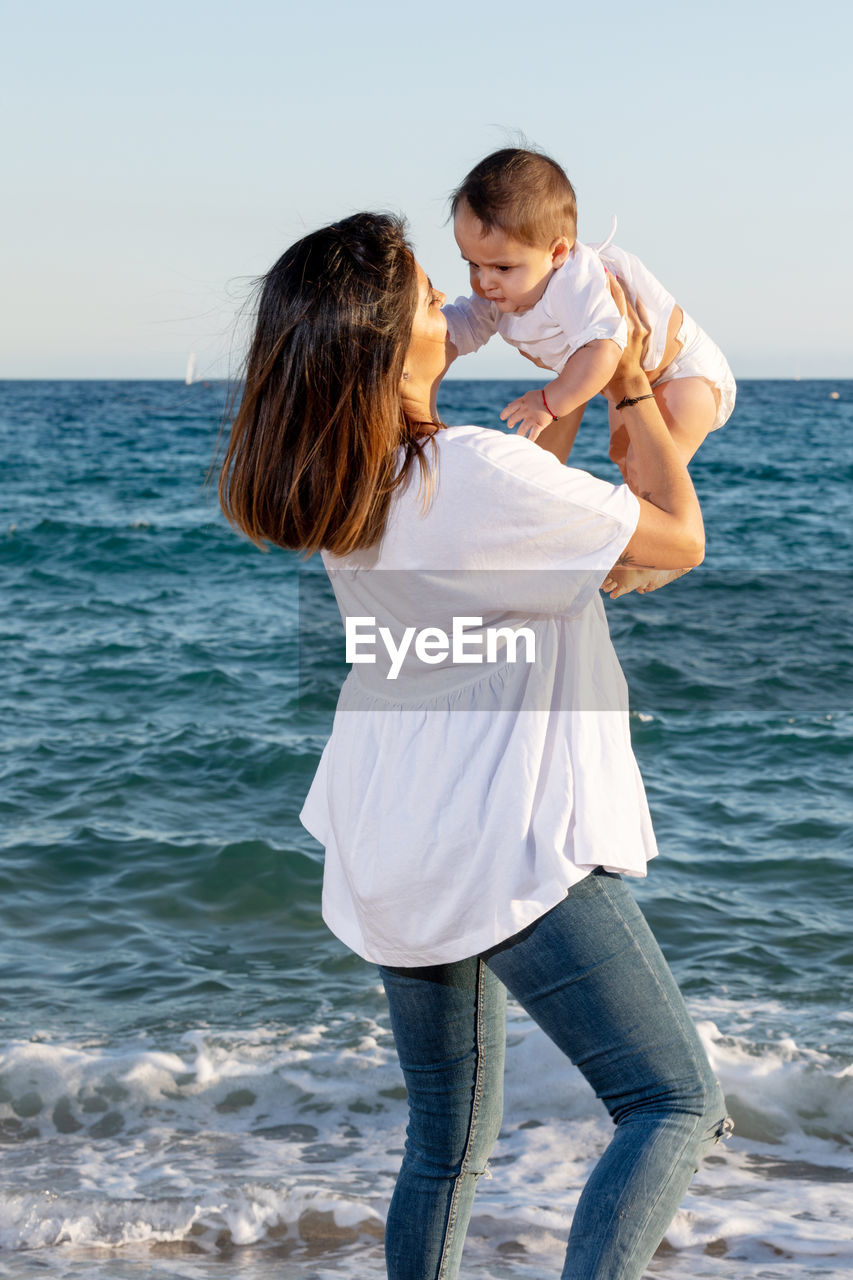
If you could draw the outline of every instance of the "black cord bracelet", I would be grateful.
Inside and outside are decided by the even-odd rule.
[[[615,406],[616,411],[623,409],[623,408],[632,406],[645,399],[654,398],[654,394],[652,392],[633,398],[626,397]]]

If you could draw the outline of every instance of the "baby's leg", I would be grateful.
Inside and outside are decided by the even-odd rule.
[[[582,405],[569,413],[557,419],[538,434],[536,438],[536,443],[557,456],[562,462],[566,463],[574,443],[586,406]]]
[[[713,427],[719,407],[720,393],[713,383],[703,377],[691,376],[657,383],[653,389],[657,403],[669,431],[685,464],[689,462]]]
[[[719,391],[707,379],[700,377],[689,377],[657,383],[653,389],[660,412],[685,464],[689,463],[714,424],[719,406]],[[636,491],[636,476],[633,468],[632,451],[624,427],[617,427],[612,405],[610,411],[611,444],[610,457],[619,467],[632,490]]]

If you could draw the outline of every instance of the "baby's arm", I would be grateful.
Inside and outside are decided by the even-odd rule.
[[[499,313],[494,305],[476,295],[468,297],[460,297],[452,304],[446,304],[442,309],[448,328],[447,346],[449,362],[461,355],[469,354],[481,348],[496,332]]]
[[[543,429],[556,419],[563,417],[588,401],[610,382],[621,357],[621,348],[613,339],[595,339],[572,354],[559,375],[543,389],[528,392],[508,405],[499,416],[512,428],[518,425],[518,434],[528,436],[534,440]]]

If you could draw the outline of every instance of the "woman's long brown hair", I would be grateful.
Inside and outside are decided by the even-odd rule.
[[[311,234],[288,249],[262,280],[254,334],[247,359],[244,389],[220,475],[218,495],[227,518],[260,546],[265,542],[310,553],[324,548],[339,555],[372,545],[382,534],[395,488],[403,483],[416,457],[425,479],[428,471],[419,424],[408,421],[401,407],[400,384],[418,298],[414,259],[400,220],[390,215],[362,213]],[[397,448],[405,448],[401,466]]]

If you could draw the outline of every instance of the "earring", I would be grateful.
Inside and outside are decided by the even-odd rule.
[[[402,376],[404,381],[405,380],[410,380],[410,376],[409,372],[405,371],[404,371]]]

